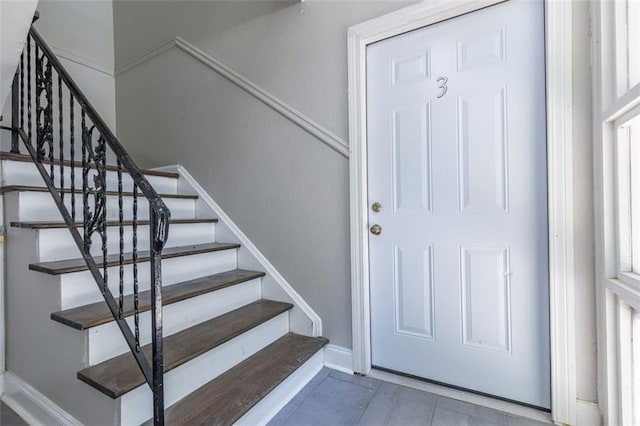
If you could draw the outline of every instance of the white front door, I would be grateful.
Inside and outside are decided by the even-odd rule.
[[[367,135],[369,226],[379,225],[369,234],[370,266],[372,365],[544,408],[550,408],[550,378],[545,93],[544,18],[542,1],[513,0],[370,45],[367,49]]]

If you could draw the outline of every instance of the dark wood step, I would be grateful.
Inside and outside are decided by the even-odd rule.
[[[251,271],[237,269],[234,270],[195,279],[163,287],[163,305],[166,305],[245,282],[264,276],[264,272]],[[51,319],[79,330],[83,330],[113,321],[113,317],[105,302],[99,302],[87,305],[52,313]],[[150,311],[151,305],[150,291],[139,292],[139,312]],[[127,317],[133,315],[133,294],[124,297],[124,312]]]
[[[14,185],[4,186],[0,188],[0,194],[12,192],[49,192],[48,188],[44,187],[36,186]],[[187,199],[197,199],[198,195],[172,194],[158,194],[162,198]],[[118,191],[106,191],[106,195],[111,196],[118,196]],[[122,192],[122,196],[127,197],[132,197],[134,192]],[[82,188],[76,188],[73,194],[83,194]],[[139,191],[138,195],[138,199],[142,200],[145,197]],[[67,193],[71,193],[70,188],[66,188],[61,192]]]
[[[257,403],[315,354],[329,341],[324,338],[312,338],[289,333],[192,393],[165,411],[165,423],[172,425],[231,425],[239,419]]]
[[[0,159],[33,163],[31,156],[27,154],[20,154],[8,152],[0,152]],[[146,175],[173,178],[178,178],[179,176],[177,173],[153,170],[145,169],[141,169],[141,172]],[[112,165],[107,165],[106,168],[109,171],[117,171],[117,167]],[[83,166],[80,160],[76,160],[73,166],[79,168]],[[63,166],[71,166],[71,162],[68,160],[63,160]],[[50,164],[49,159],[43,160],[43,164]],[[59,160],[54,160],[55,165],[59,166],[60,162]],[[126,174],[126,171],[122,172]]]
[[[11,222],[9,226],[24,229],[47,229],[66,228],[67,226],[65,222],[55,221],[37,221],[33,222]],[[172,219],[170,223],[172,224],[189,224],[212,223],[217,223],[219,219],[211,218],[206,218],[204,219]],[[107,227],[119,226],[121,222],[113,220],[115,221],[107,221]],[[145,226],[149,224],[149,220],[138,220],[137,223],[140,226]],[[124,220],[122,224],[125,226],[132,226],[133,222],[130,220]],[[83,222],[76,222],[75,227],[83,227]]]
[[[207,243],[195,245],[165,248],[162,253],[162,259],[178,257],[218,251],[239,248],[241,244],[231,243]],[[30,270],[46,273],[52,275],[56,275],[89,270],[83,258],[35,263],[29,265]],[[107,257],[107,266],[114,266],[119,265],[119,254],[114,254]],[[138,251],[138,263],[149,261],[150,255],[149,251]],[[125,253],[124,258],[124,264],[132,264],[132,253]],[[101,257],[93,257],[98,267],[103,267],[103,258]]]
[[[163,339],[164,351],[164,363],[165,373],[257,326],[292,308],[292,304],[267,300],[260,300],[167,337]],[[78,378],[114,399],[146,383],[145,379],[132,354],[127,353],[78,372]],[[147,359],[151,360],[151,347],[148,345],[142,348]]]

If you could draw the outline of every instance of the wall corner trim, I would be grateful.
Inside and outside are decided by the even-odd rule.
[[[114,70],[90,60],[78,56],[72,53],[54,46],[51,46],[51,48],[55,54],[59,57],[102,73],[108,76],[113,77],[115,76]]]
[[[346,158],[350,157],[348,143],[343,139],[291,106],[281,100],[274,95],[250,80],[211,54],[197,47],[193,44],[178,36],[176,38],[160,45],[136,59],[118,68],[115,73],[116,77],[124,74],[161,55],[174,48],[179,49],[265,104]]]
[[[30,425],[50,425],[54,424],[69,425],[81,425],[83,424],[72,416],[45,396],[12,372],[4,372],[3,376],[4,390],[1,400]]]
[[[184,178],[192,187],[196,191],[198,196],[209,206],[218,217],[240,241],[243,247],[247,249],[264,268],[265,270],[286,293],[311,321],[313,326],[313,336],[322,336],[322,323],[321,318],[317,314],[295,290],[250,240],[230,218],[204,189],[183,166],[177,164],[177,170],[180,176]]]

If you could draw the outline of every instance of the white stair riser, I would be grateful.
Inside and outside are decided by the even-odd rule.
[[[35,165],[31,163],[4,160],[3,163],[3,177],[5,186],[13,185],[32,186],[44,186],[44,183]],[[177,179],[168,177],[146,175],[146,178],[158,193],[169,194],[177,194]],[[107,188],[111,190],[117,190],[118,186],[117,171],[107,171]],[[124,170],[122,177],[123,191],[131,192],[133,188],[133,181]],[[76,167],[75,170],[74,180],[76,189],[82,189],[82,167]],[[71,167],[64,167],[64,188],[71,188]],[[56,186],[60,186],[60,169],[58,165],[54,171],[54,177]],[[91,186],[93,185],[93,175],[95,175],[95,170],[90,170],[88,177],[88,181]],[[45,165],[47,172],[49,172],[49,165]],[[79,161],[77,165],[82,165]]]
[[[257,352],[284,335],[289,331],[289,322],[288,313],[283,313],[277,317],[225,343],[173,370],[165,375],[165,408],[170,406],[213,379]],[[121,397],[121,417],[123,425],[139,425],[152,417],[152,395],[148,386],[143,385]]]
[[[58,228],[54,229],[38,229],[38,261],[41,262],[77,258],[81,255],[69,231],[65,228]],[[175,247],[195,244],[210,243],[215,241],[215,223],[196,223],[192,224],[171,224],[169,230],[169,237],[165,247]],[[107,231],[107,253],[112,254],[119,254],[120,230],[118,226],[108,226]],[[149,225],[137,227],[137,247],[140,252],[149,249]],[[132,252],[133,234],[133,227],[124,225],[123,231],[124,253]],[[99,234],[93,234],[91,252],[93,256],[102,256],[102,242]],[[77,228],[82,236],[83,228]]]
[[[19,216],[21,221],[60,221],[62,218],[56,205],[51,196],[48,192],[28,192],[20,192],[19,199]],[[164,202],[170,210],[172,219],[190,219],[195,218],[195,199],[164,198]],[[118,196],[107,196],[107,220],[118,220],[119,216]],[[142,197],[138,197],[138,220],[149,220],[149,203]],[[133,204],[132,197],[123,197],[123,213],[125,221],[131,219],[133,215]],[[82,221],[83,215],[83,198],[81,194],[76,194],[75,200],[76,214],[76,221]],[[71,199],[70,194],[65,194],[64,202],[71,215]],[[93,196],[89,197],[89,206],[93,211]]]
[[[163,333],[165,337],[238,308],[261,298],[261,279],[250,281],[168,305],[163,307]],[[88,332],[88,359],[91,366],[121,354],[130,351],[117,325],[113,322],[92,328]],[[150,310],[140,315],[140,334],[141,346],[150,343],[151,339]],[[127,320],[132,331],[133,330],[134,318],[130,316]]]
[[[162,259],[162,271],[163,285],[168,285],[234,269],[237,269],[237,250],[233,249],[187,256]],[[60,275],[61,291],[61,309],[67,309],[101,301],[103,297],[89,271],[71,273]],[[150,262],[141,262],[138,266],[138,277],[139,291],[149,290],[150,274]],[[109,287],[115,296],[119,293],[119,266],[108,267]],[[131,294],[133,290],[133,265],[124,265],[124,294]]]
[[[308,384],[323,367],[323,350],[320,350],[295,371],[239,419],[233,426],[261,426],[266,424],[297,394]]]

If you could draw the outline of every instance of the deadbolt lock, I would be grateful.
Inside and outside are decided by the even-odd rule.
[[[376,224],[372,226],[371,225],[370,232],[375,235],[380,235],[382,230],[381,226]]]
[[[382,209],[382,207],[380,203],[378,202],[374,202],[371,207],[372,210],[377,213],[378,211],[379,213]]]

